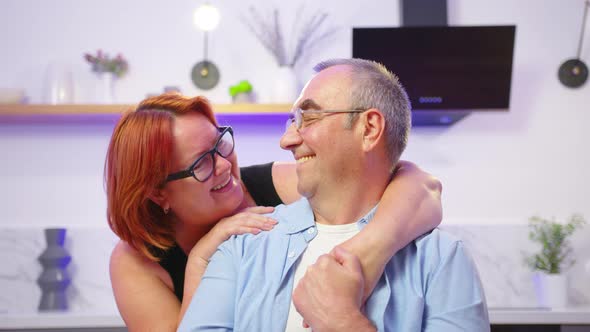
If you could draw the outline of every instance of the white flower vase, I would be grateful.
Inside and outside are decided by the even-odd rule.
[[[94,91],[94,102],[98,104],[112,104],[116,102],[115,89],[116,78],[113,73],[105,72],[101,72],[96,75],[97,79]]]
[[[551,308],[565,308],[567,305],[567,279],[565,275],[561,274],[549,274],[538,272],[533,277],[535,291],[538,303],[540,307]]]
[[[297,78],[295,72],[293,68],[288,66],[283,66],[278,68],[275,76],[271,99],[272,103],[292,103],[296,100],[299,95],[299,90]]]

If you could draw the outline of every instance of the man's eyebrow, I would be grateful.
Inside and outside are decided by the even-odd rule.
[[[303,110],[310,110],[308,109],[316,110],[320,110],[323,108],[316,103],[316,102],[311,99],[306,99],[299,103],[299,108]]]

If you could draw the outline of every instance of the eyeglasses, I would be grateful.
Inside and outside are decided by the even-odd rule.
[[[217,154],[224,158],[228,157],[233,153],[234,147],[233,129],[228,126],[226,127],[219,127],[220,136],[212,149],[206,152],[200,156],[185,170],[170,174],[167,177],[166,182],[177,180],[192,176],[199,182],[204,182],[210,178],[215,168],[215,154]]]
[[[316,114],[329,113],[333,114],[344,113],[361,113],[367,111],[367,109],[362,109],[340,110],[303,110],[300,108],[296,108],[291,111],[287,120],[285,129],[287,130],[294,124],[296,125],[296,129],[301,129],[305,121],[303,118],[303,114]]]

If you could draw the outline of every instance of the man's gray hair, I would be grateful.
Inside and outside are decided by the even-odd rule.
[[[393,168],[397,163],[407,144],[411,123],[411,105],[407,94],[396,75],[388,71],[382,64],[373,61],[352,58],[354,59],[333,59],[321,62],[313,68],[316,73],[333,66],[340,65],[350,66],[352,70],[352,84],[350,94],[351,109],[363,109],[376,108],[384,115],[386,127],[385,131],[386,145]],[[358,113],[351,113],[348,124],[350,128],[357,117]]]

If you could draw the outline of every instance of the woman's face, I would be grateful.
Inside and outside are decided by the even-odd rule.
[[[196,225],[208,225],[234,213],[243,200],[244,194],[241,186],[239,169],[237,163],[237,158],[234,150],[227,158],[223,158],[219,154],[215,154],[213,172],[211,176],[203,182],[199,182],[193,176],[168,182],[163,189],[163,194],[169,204],[171,210],[181,223]],[[218,129],[203,115],[199,113],[191,113],[176,117],[173,132],[175,142],[173,156],[172,169],[171,173],[187,169],[200,157],[214,147],[220,136]]]

